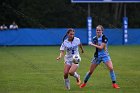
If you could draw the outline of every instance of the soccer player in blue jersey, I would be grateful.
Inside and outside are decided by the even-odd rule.
[[[97,66],[103,61],[104,63],[108,68],[110,72],[110,76],[112,81],[112,87],[115,88],[120,88],[116,83],[116,78],[115,73],[113,69],[113,65],[107,49],[108,40],[107,38],[103,33],[104,29],[102,25],[98,25],[96,28],[96,35],[97,36],[93,37],[93,41],[94,42],[90,43],[90,45],[95,47],[96,48],[96,52],[94,53],[94,57],[93,57],[89,71],[90,72],[87,72],[86,76],[85,76],[83,84],[80,85],[80,89],[81,88],[85,87],[87,82],[91,75],[94,71]]]
[[[65,59],[64,72],[64,80],[66,89],[69,90],[70,88],[70,81],[68,77],[68,75],[70,75],[76,78],[77,84],[77,85],[81,85],[79,84],[81,83],[80,76],[76,71],[79,66],[79,64],[73,63],[73,55],[79,55],[78,45],[80,48],[82,53],[84,53],[84,51],[81,43],[79,38],[75,37],[74,36],[75,32],[74,29],[70,28],[70,30],[69,28],[66,34],[63,38],[63,42],[60,48],[60,54],[57,58],[57,60],[61,59],[63,56],[64,56],[64,61]],[[64,53],[66,50],[66,54],[65,57],[64,54]],[[64,38],[69,37],[66,39]]]

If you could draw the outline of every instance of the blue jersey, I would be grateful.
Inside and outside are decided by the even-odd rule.
[[[96,50],[94,54],[94,57],[100,58],[99,57],[109,56],[108,49],[107,50],[108,44],[108,40],[106,36],[105,35],[101,35],[100,37],[95,36],[94,38],[93,36],[93,43],[100,46],[102,43],[105,43],[105,47],[102,49],[100,49],[96,48]]]

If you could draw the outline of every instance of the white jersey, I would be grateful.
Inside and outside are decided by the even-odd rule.
[[[75,37],[74,38],[72,42],[68,41],[68,39],[64,40],[64,41],[61,46],[60,49],[61,50],[65,50],[66,52],[65,59],[64,57],[65,61],[72,61],[72,58],[74,54],[75,54],[79,55],[78,46],[80,43],[81,43],[79,38]]]

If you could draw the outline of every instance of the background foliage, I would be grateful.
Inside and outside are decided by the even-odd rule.
[[[0,25],[4,24],[8,25],[12,23],[14,20],[20,27],[42,28],[42,27],[49,28],[69,27],[81,28],[86,27],[86,20],[88,15],[87,10],[88,5],[87,4],[83,4],[71,3],[71,0],[1,0],[0,7]],[[93,18],[93,26],[94,28],[97,24],[101,24],[107,27],[113,28],[114,27],[120,28],[122,25],[122,18],[124,15],[124,3],[107,3],[103,4],[99,3],[92,3],[91,6],[91,15]],[[126,6],[126,10],[127,10],[126,14],[129,19],[129,27],[132,28],[139,28],[140,26],[140,20],[139,18],[140,14],[139,9],[140,11],[140,3],[127,3]]]

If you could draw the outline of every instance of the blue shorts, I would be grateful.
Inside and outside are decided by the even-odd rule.
[[[110,56],[106,56],[102,57],[97,57],[99,58],[95,57],[93,58],[91,62],[93,64],[99,64],[103,61],[105,63],[111,60]]]

